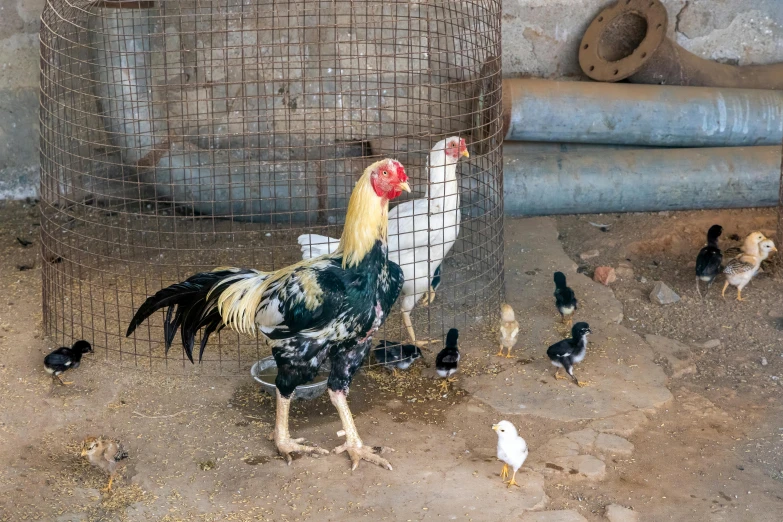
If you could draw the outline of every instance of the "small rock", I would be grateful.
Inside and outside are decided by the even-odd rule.
[[[761,359],[761,365],[763,366],[767,366],[768,364],[767,358],[763,357]]]
[[[595,445],[599,451],[612,455],[631,455],[635,448],[633,444],[627,440],[616,435],[602,433],[597,436],[595,441]]]
[[[593,280],[607,286],[615,281],[617,277],[614,268],[605,266],[600,266],[595,269]]]
[[[639,282],[643,284],[647,283],[647,279],[643,276],[640,276],[638,279]]]
[[[595,249],[581,253],[580,255],[580,259],[585,260],[591,259],[599,256],[599,251]]]
[[[558,510],[556,511],[530,512],[522,514],[521,519],[522,522],[587,522],[587,519],[577,512],[573,510]]]
[[[616,504],[606,506],[605,515],[609,522],[638,522],[639,518],[637,513],[630,509]]]
[[[711,339],[713,340],[709,340],[702,344],[702,347],[706,349],[712,349],[717,348],[721,346],[721,341],[717,339]]]
[[[615,271],[616,275],[621,279],[625,280],[629,280],[633,278],[634,274],[633,268],[629,267],[622,266],[618,266],[618,267]]]
[[[657,281],[650,295],[650,300],[661,305],[665,305],[678,302],[681,298],[674,291],[661,281]]]

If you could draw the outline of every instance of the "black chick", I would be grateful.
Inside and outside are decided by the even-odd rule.
[[[570,327],[572,323],[572,314],[577,308],[578,302],[572,289],[567,286],[565,275],[561,272],[554,272],[554,280],[556,288],[554,294],[558,311],[561,315],[561,319],[565,324],[567,316],[567,323]]]
[[[407,370],[415,360],[422,357],[422,352],[418,346],[407,344],[401,345],[398,343],[381,340],[378,345],[373,351],[374,356],[376,361],[391,371],[396,378],[398,370]]]
[[[78,367],[84,353],[92,353],[93,351],[91,344],[84,340],[79,340],[74,343],[72,347],[61,347],[53,351],[44,358],[44,365],[46,372],[52,375],[53,380],[56,378],[60,383],[64,385],[73,383],[61,381],[60,375],[66,371]]]
[[[552,364],[558,368],[555,373],[555,379],[566,379],[566,377],[561,377],[559,372],[561,368],[565,369],[566,373],[581,387],[590,383],[586,381],[579,381],[574,375],[573,365],[581,362],[585,357],[587,345],[587,335],[592,333],[587,322],[579,322],[572,326],[572,338],[562,340],[550,346],[547,350],[547,354],[550,359]]]
[[[723,258],[723,254],[718,246],[718,239],[722,233],[722,227],[719,225],[714,225],[708,230],[707,237],[707,245],[700,250],[697,256],[695,269],[696,279],[696,286],[697,292],[700,298],[702,297],[700,292],[699,281],[703,281],[708,282],[707,293],[716,276],[721,273],[721,267]]]
[[[458,342],[458,330],[453,328],[448,331],[444,349],[439,352],[436,358],[435,368],[438,375],[444,379],[440,384],[443,392],[447,392],[449,383],[457,381],[453,376],[458,370],[458,365],[460,358],[459,350],[457,346]]]

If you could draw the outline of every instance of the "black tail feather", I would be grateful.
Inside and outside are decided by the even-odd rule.
[[[224,325],[217,309],[217,300],[223,288],[219,288],[224,279],[235,276],[239,271],[235,270],[220,270],[222,271],[198,273],[181,283],[177,283],[159,291],[144,302],[134,316],[125,335],[130,336],[140,324],[158,310],[167,308],[164,324],[164,338],[167,353],[172,343],[177,331],[180,330],[183,348],[189,360],[194,363],[193,350],[196,335],[201,328],[205,328],[201,340],[199,357],[200,361],[210,334],[222,329]],[[215,292],[207,299],[214,287]]]

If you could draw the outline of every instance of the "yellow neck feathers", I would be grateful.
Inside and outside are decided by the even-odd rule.
[[[378,167],[381,162],[376,162],[366,168],[356,185],[349,200],[346,216],[346,220],[337,253],[342,254],[343,258],[342,264],[343,268],[349,268],[358,264],[373,247],[378,239],[386,243],[388,226],[388,211],[389,201],[378,196],[372,187],[370,180],[371,172]]]

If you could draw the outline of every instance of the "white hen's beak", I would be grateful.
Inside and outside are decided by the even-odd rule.
[[[461,151],[460,155],[464,157],[469,158],[470,156],[468,151],[466,150],[468,149],[465,149]]]
[[[492,429],[497,432],[499,428],[499,425],[496,424],[492,426]]]
[[[397,187],[400,189],[405,191],[406,192],[411,192],[411,190],[409,184],[406,182],[402,182],[397,185]]]

